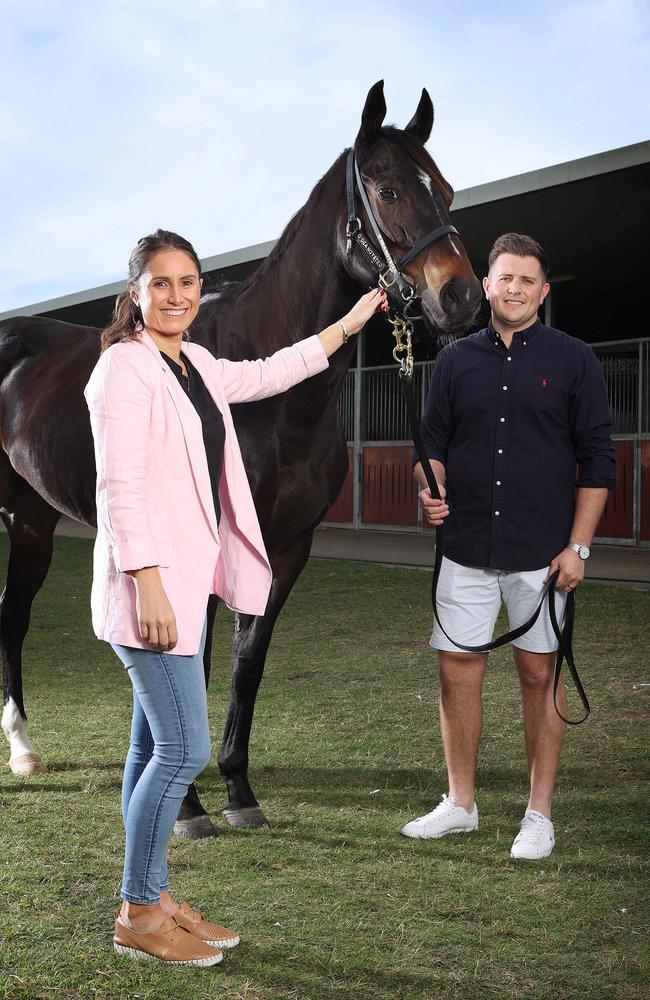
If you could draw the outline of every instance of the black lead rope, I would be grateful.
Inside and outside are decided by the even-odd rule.
[[[547,600],[551,625],[558,643],[553,682],[553,701],[558,716],[568,725],[578,725],[586,721],[590,713],[590,706],[575,664],[572,646],[573,627],[575,615],[575,595],[573,591],[568,592],[564,618],[562,628],[558,623],[555,606],[555,590],[559,571],[555,572],[545,583],[537,607],[527,621],[515,629],[485,644],[474,646],[465,645],[457,642],[448,635],[439,617],[436,596],[443,555],[443,526],[436,528],[436,547],[432,586],[432,601],[434,615],[443,633],[454,646],[466,652],[488,652],[513,641],[528,632],[539,618],[545,599]],[[413,392],[412,376],[403,366],[400,370],[400,382],[407,411],[416,453],[424,472],[431,495],[436,499],[441,499],[439,490],[423,445]],[[584,709],[583,717],[576,720],[567,719],[558,708],[557,693],[564,659]]]

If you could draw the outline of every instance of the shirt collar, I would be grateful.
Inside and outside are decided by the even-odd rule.
[[[513,336],[513,343],[520,341],[524,346],[536,336],[541,328],[541,323],[537,317],[530,326],[521,331],[516,332]],[[499,333],[495,329],[490,318],[487,329],[487,334],[490,340],[498,345],[502,339]]]

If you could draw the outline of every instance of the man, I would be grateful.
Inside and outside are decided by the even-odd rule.
[[[614,456],[610,433],[611,422],[604,379],[592,349],[580,341],[540,323],[537,313],[549,290],[547,257],[541,245],[529,237],[509,232],[496,240],[489,257],[489,273],[482,283],[492,311],[488,328],[444,348],[435,365],[422,424],[423,441],[443,499],[432,499],[420,464],[415,467],[420,503],[430,526],[445,524],[443,561],[437,595],[439,617],[446,633],[458,643],[475,646],[490,641],[502,599],[506,604],[511,630],[531,616],[546,578],[558,569],[556,609],[561,622],[567,592],[583,581],[585,559],[614,478]],[[473,795],[482,718],[482,682],[488,654],[462,652],[450,642],[435,620],[430,646],[437,649],[440,680],[440,721],[449,781],[448,793],[433,811],[406,824],[401,832],[408,837],[429,839],[478,829],[478,810]],[[525,739],[530,775],[530,797],[511,855],[533,860],[549,856],[555,844],[550,802],[566,726],[554,710],[552,691],[555,642],[546,605],[535,626],[512,645],[522,693]],[[563,686],[557,693],[560,709],[566,714]]]

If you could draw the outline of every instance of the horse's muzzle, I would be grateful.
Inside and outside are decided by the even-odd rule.
[[[446,333],[464,331],[471,327],[481,302],[481,289],[478,280],[468,280],[462,277],[454,276],[445,283],[437,294],[428,290],[424,291],[421,297],[422,310],[435,327]]]

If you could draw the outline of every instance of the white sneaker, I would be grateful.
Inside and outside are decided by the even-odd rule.
[[[527,809],[521,823],[520,830],[513,843],[511,850],[511,857],[520,859],[537,860],[547,857],[552,853],[555,843],[553,823],[539,811]]]
[[[437,839],[449,834],[470,832],[478,829],[478,810],[475,802],[471,812],[467,812],[464,808],[456,804],[456,800],[452,796],[443,795],[442,800],[433,811],[406,824],[400,831],[404,836],[415,839]]]

